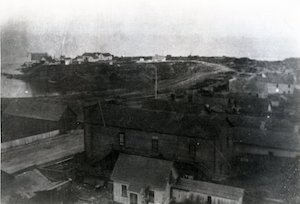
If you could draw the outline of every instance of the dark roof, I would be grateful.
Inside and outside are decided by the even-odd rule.
[[[282,84],[293,84],[294,82],[294,78],[293,74],[287,73],[289,74],[279,73],[271,73],[269,72],[264,74],[264,78],[262,75],[257,76],[257,80],[263,82],[271,83]]]
[[[113,56],[109,53],[102,53],[102,55],[107,57],[108,56]]]
[[[130,108],[124,106],[110,105],[102,105],[103,114],[106,125],[110,126],[123,128],[140,130],[150,132],[155,132],[163,134],[179,135],[191,137],[199,137],[203,138],[212,139],[215,134],[216,136],[218,129],[218,121],[223,120],[217,115],[203,115],[158,111]],[[98,104],[96,104],[91,111],[92,115],[91,118],[85,118],[85,122],[100,124],[103,125],[102,121],[100,109]]]
[[[237,201],[242,198],[244,194],[244,190],[243,189],[234,187],[217,184],[200,181],[185,179],[181,178],[174,187],[180,189],[195,192],[201,193],[207,195],[215,196],[217,197],[224,198]]]
[[[37,101],[27,100],[14,100],[8,105],[4,111],[4,114],[21,117],[31,118],[44,120],[55,121],[59,121],[63,114],[67,108],[67,105],[64,105],[60,103],[49,103]]]
[[[171,171],[173,167],[173,162],[169,161],[151,158],[139,156],[123,154],[120,154],[117,161],[115,165],[111,176],[111,180],[124,183],[129,184],[129,189],[133,190],[136,192],[144,188],[150,187],[156,189],[164,190],[167,184],[169,177]]]
[[[298,134],[294,134],[290,132],[284,132],[268,130],[264,130],[247,128],[234,128],[233,130],[233,134],[235,142],[237,143],[266,147],[282,149],[289,150],[293,150],[300,151],[300,143],[299,136]]]

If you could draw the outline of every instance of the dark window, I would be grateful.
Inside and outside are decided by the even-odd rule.
[[[149,189],[148,196],[149,202],[154,203],[154,191],[150,191]]]
[[[275,156],[274,155],[274,153],[270,151],[269,153],[268,151],[268,155],[271,157]]]
[[[230,145],[230,141],[228,135],[226,138],[226,143],[228,149]]]
[[[292,85],[288,84],[288,88],[291,88],[291,86]]]
[[[122,195],[123,197],[127,197],[127,186],[126,185],[122,185]]]
[[[158,152],[158,138],[152,138],[152,151],[157,152]]]
[[[212,203],[212,199],[211,196],[208,196],[207,200],[207,204],[211,204]]]
[[[191,157],[195,157],[196,155],[196,145],[194,144],[190,144],[189,147],[189,154]]]
[[[279,86],[277,83],[276,85],[277,89]]]
[[[121,133],[119,133],[119,142],[120,146],[125,146],[125,133],[123,132]]]

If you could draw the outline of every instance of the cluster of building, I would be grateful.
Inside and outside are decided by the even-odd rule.
[[[111,64],[112,64],[113,59],[113,55],[109,53],[91,52],[87,52],[83,54],[74,58],[63,56],[63,55],[58,58],[52,57],[47,53],[28,53],[28,58],[26,63],[24,63],[28,66],[30,66],[34,64],[38,64],[43,63],[41,64],[56,65],[61,65],[59,64],[68,65],[74,64],[91,63],[95,63],[99,62],[103,63],[105,62]]]
[[[27,60],[25,63],[26,66],[31,66],[34,64],[41,64],[39,63],[50,65],[58,65],[62,64],[67,65],[75,64],[94,63],[107,63],[111,65],[112,65],[114,60],[122,62],[123,61],[127,61],[139,63],[166,62],[166,57],[161,55],[148,56],[132,57],[116,57],[109,53],[93,52],[86,52],[81,55],[74,57],[76,58],[67,57],[63,55],[58,58],[50,56],[48,53],[28,53]]]
[[[245,165],[253,165],[258,161],[264,163],[276,160],[276,158],[295,159],[300,157],[299,126],[298,122],[278,118],[268,111],[268,105],[263,107],[267,115],[253,116],[216,111],[211,107],[215,106],[204,98],[202,106],[199,102],[197,107],[204,107],[198,110],[193,107],[182,109],[185,105],[175,101],[153,100],[151,106],[146,105],[141,109],[112,105],[87,104],[84,109],[85,150],[88,158],[95,158],[103,159],[107,157],[113,152],[121,153],[114,169],[122,168],[122,173],[115,173],[121,170],[114,170],[112,178],[114,182],[114,201],[121,203],[142,203],[146,193],[146,199],[154,199],[154,203],[167,203],[173,199],[174,203],[178,203],[188,200],[198,203],[242,203],[243,190],[239,188],[223,187],[217,182],[229,176],[235,176],[234,164]],[[174,164],[179,167],[175,173],[163,173],[161,163]],[[154,174],[158,177],[157,181],[166,181],[164,188],[147,181],[148,174]],[[235,109],[238,105],[242,109],[249,106],[242,103],[234,101],[227,103],[228,108]],[[149,167],[135,167],[139,164],[143,165],[144,159],[146,164],[152,163],[153,170]],[[166,175],[178,175],[174,178],[168,177],[174,183],[168,183],[165,178]],[[216,104],[222,100],[211,100]],[[117,163],[122,163],[119,168]],[[208,180],[213,182],[203,182]],[[125,166],[129,163],[130,167]]]
[[[233,93],[245,93],[251,95],[257,96],[258,97],[265,98],[273,94],[281,94],[292,95],[294,92],[296,80],[296,76],[293,72],[285,71],[284,73],[272,72],[268,72],[256,74],[241,74],[229,80],[229,91]]]

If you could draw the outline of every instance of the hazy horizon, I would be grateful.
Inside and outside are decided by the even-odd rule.
[[[61,54],[74,57],[85,52],[108,52],[118,56],[150,56],[155,54],[181,56],[193,55],[208,56],[246,57],[261,60],[280,60],[292,57],[300,57],[300,31],[299,14],[300,2],[292,0],[288,1],[246,1],[242,2],[235,0],[222,1],[218,0],[210,1],[206,0],[198,1],[189,0],[183,1],[146,1],[142,0],[125,1],[115,0],[107,2],[90,0],[82,1],[55,1],[39,3],[41,1],[34,0],[23,2],[11,0],[1,8],[2,60],[6,62],[14,61],[16,57],[25,57],[27,52],[47,52],[51,55],[59,56]]]

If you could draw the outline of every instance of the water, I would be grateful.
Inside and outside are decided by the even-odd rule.
[[[5,76],[1,75],[1,97],[15,98],[22,97],[31,97],[42,96],[59,95],[59,93],[53,91],[49,91],[47,84],[47,83],[43,84],[39,83],[38,84],[26,82],[21,80],[15,79],[10,79]],[[14,63],[10,63],[12,64],[2,64],[1,71],[2,73],[17,74],[21,74],[21,72],[17,69],[20,68],[20,64]]]

